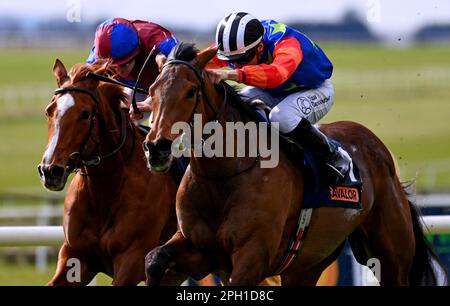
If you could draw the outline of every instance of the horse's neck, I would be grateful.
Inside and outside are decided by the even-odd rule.
[[[232,177],[243,171],[246,169],[251,167],[255,160],[255,158],[251,157],[191,157],[190,167],[192,172],[198,175],[206,178],[217,179],[229,177]]]
[[[227,135],[226,122],[246,122],[247,118],[236,109],[233,105],[226,101],[227,104],[225,109],[218,119],[223,131],[223,140],[222,138],[224,158],[215,156],[211,157],[191,157],[191,168],[194,173],[210,177],[224,177],[236,174],[246,168],[254,162],[254,157],[237,157],[236,147],[236,141],[234,142],[233,149],[233,157],[226,157],[225,154],[227,151]],[[215,111],[219,110],[221,108],[224,97],[224,93],[219,93],[210,83],[204,84],[208,90],[207,92],[208,98]],[[217,114],[207,106],[206,103],[202,103],[203,107],[202,113],[209,121]],[[247,138],[245,146],[248,147]],[[194,152],[191,152],[191,156],[194,156]],[[228,100],[230,97],[228,94]]]

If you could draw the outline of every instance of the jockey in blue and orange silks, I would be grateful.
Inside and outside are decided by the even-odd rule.
[[[301,32],[273,20],[259,20],[247,13],[240,12],[227,15],[218,25],[216,33],[216,43],[218,47],[218,53],[208,65],[207,70],[210,79],[215,83],[225,80],[231,80],[248,85],[239,93],[245,101],[260,100],[272,108],[269,118],[273,122],[279,122],[280,131],[294,139],[304,147],[312,150],[332,171],[332,181],[336,182],[348,173],[352,161],[347,152],[333,142],[313,125],[328,113],[334,101],[334,90],[330,79],[333,71],[333,65],[319,46]],[[224,67],[233,69],[220,69]]]
[[[122,18],[111,18],[99,24],[96,30],[94,43],[89,56],[86,62],[90,64],[101,58],[110,60],[113,64],[117,65],[118,79],[127,84],[134,86],[136,82],[139,72],[153,47],[157,47],[145,70],[138,85],[139,88],[148,89],[155,80],[159,73],[158,66],[155,59],[158,54],[168,55],[177,43],[176,37],[168,30],[158,24],[146,21],[136,20],[129,20]],[[142,111],[149,111],[144,103],[138,103],[138,107],[142,108]],[[144,100],[146,97],[137,95],[138,101]]]

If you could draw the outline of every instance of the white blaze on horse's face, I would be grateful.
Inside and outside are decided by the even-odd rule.
[[[72,95],[67,93],[58,98],[57,102],[57,115],[54,121],[54,128],[52,138],[44,155],[44,163],[48,165],[51,161],[53,157],[54,151],[58,142],[59,134],[60,123],[62,118],[68,109],[75,105],[75,101]]]

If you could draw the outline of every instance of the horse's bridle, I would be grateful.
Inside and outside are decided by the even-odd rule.
[[[69,92],[78,92],[86,94],[94,101],[94,106],[91,118],[90,125],[87,136],[85,138],[79,150],[74,152],[70,154],[70,158],[76,157],[78,156],[83,166],[88,166],[99,165],[101,161],[107,158],[112,156],[120,151],[125,142],[127,136],[126,127],[126,120],[124,112],[121,112],[121,138],[120,143],[116,149],[109,153],[103,156],[95,155],[89,158],[84,157],[85,150],[88,143],[91,138],[96,144],[97,146],[101,143],[97,140],[93,139],[92,132],[97,124],[97,117],[99,117],[98,109],[99,101],[98,97],[96,93],[90,90],[78,87],[65,87],[63,88],[59,88],[54,91],[54,95],[63,94]],[[74,171],[80,167],[75,167]]]
[[[166,62],[161,68],[161,73],[166,66],[171,65],[178,64],[183,65],[187,67],[193,71],[200,83],[200,85],[197,91],[197,97],[196,101],[191,118],[189,123],[192,128],[193,125],[194,115],[199,112],[197,111],[200,101],[201,94],[203,94],[208,105],[215,113],[213,120],[208,120],[207,122],[213,121],[217,121],[224,112],[226,107],[227,101],[227,89],[223,83],[220,84],[223,86],[224,92],[223,102],[218,111],[215,111],[210,102],[204,90],[204,80],[203,71],[199,71],[194,65],[189,62],[175,59],[171,59]],[[258,155],[250,166],[231,175],[214,177],[203,175],[196,173],[201,177],[213,180],[218,180],[229,179],[240,175],[254,168],[260,160],[260,156],[258,152]],[[206,140],[202,138],[202,143]]]
[[[222,104],[217,112],[210,102],[204,90],[204,80],[203,71],[199,71],[192,63],[186,61],[175,59],[171,59],[166,62],[161,68],[161,73],[166,66],[173,65],[177,65],[175,64],[183,65],[187,67],[192,71],[193,71],[199,81],[200,85],[197,89],[196,101],[191,118],[189,124],[193,126],[194,115],[198,112],[198,108],[200,101],[201,95],[203,95],[208,106],[215,114],[213,119],[207,121],[207,122],[212,121],[217,121],[225,110],[227,99],[227,92],[224,86],[224,96]]]

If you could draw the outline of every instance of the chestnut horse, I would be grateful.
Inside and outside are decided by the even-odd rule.
[[[56,273],[49,283],[51,285],[87,285],[98,272],[103,272],[111,277],[113,285],[134,285],[145,279],[144,266],[144,259],[148,251],[170,238],[176,230],[175,206],[175,196],[179,181],[171,173],[163,174],[153,174],[148,171],[141,144],[144,139],[130,119],[126,110],[120,106],[126,99],[123,89],[119,86],[86,78],[86,72],[108,73],[101,62],[91,66],[75,65],[68,75],[63,64],[57,59],[53,71],[59,87],[46,109],[49,139],[46,150],[38,168],[42,182],[47,189],[57,191],[64,188],[69,174],[76,169],[78,170],[69,187],[65,198],[63,223],[65,236],[64,242],[60,250]],[[76,280],[73,268],[75,263],[79,263],[81,277]]]
[[[178,189],[176,207],[180,230],[165,244],[152,250],[146,257],[147,285],[158,285],[168,266],[198,279],[215,270],[225,271],[229,276],[229,285],[254,285],[275,272],[283,260],[300,214],[305,178],[300,167],[281,151],[278,165],[272,169],[259,167],[261,159],[250,157],[199,157],[192,152],[191,161]],[[338,256],[341,245],[348,238],[358,262],[365,265],[370,258],[377,258],[381,264],[381,285],[406,285],[437,284],[437,272],[443,269],[424,237],[418,217],[395,173],[393,160],[387,148],[370,130],[354,122],[343,121],[320,126],[323,132],[341,143],[357,164],[364,183],[362,198],[362,209],[323,207],[313,211],[308,231],[297,258],[282,275],[283,285],[315,285],[323,270]],[[216,53],[215,49],[207,49],[200,53],[190,44],[180,44],[173,52],[166,63],[160,67],[161,73],[150,89],[153,103],[154,124],[144,144],[150,167],[154,171],[167,171],[173,159],[170,148],[179,134],[172,134],[171,127],[176,122],[192,122],[195,114],[202,114],[203,126],[209,121],[216,120],[223,126],[223,139],[227,138],[225,122],[249,122],[249,115],[237,109],[238,97],[223,84],[213,85],[203,70]]]

